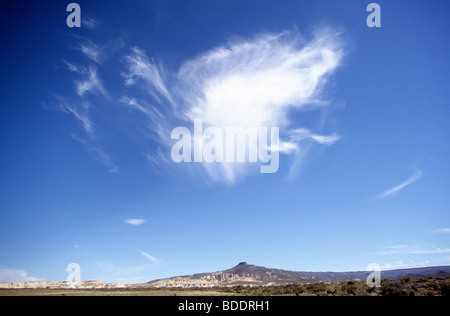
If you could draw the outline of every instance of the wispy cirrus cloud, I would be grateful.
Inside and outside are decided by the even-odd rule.
[[[89,67],[88,69],[83,69],[80,73],[84,75],[84,79],[80,81],[76,81],[76,89],[77,93],[80,97],[84,97],[86,93],[93,93],[91,94],[100,93],[103,97],[108,97],[108,94],[101,81],[97,74],[97,70],[93,67]]]
[[[266,149],[285,155],[290,166],[289,175],[295,175],[313,146],[334,144],[341,136],[335,131],[327,132],[330,128],[324,120],[315,122],[309,121],[309,126],[301,126],[295,116],[308,111],[326,111],[328,104],[326,88],[332,75],[341,66],[344,53],[344,43],[339,33],[329,28],[317,29],[308,40],[296,29],[279,33],[264,33],[248,38],[235,38],[183,62],[176,71],[168,70],[162,61],[150,58],[142,48],[135,46],[123,53],[123,41],[116,41],[117,45],[96,43],[80,36],[79,50],[88,62],[84,64],[63,60],[69,70],[80,77],[73,81],[76,95],[70,99],[78,102],[70,102],[68,97],[59,98],[61,109],[81,122],[87,137],[73,137],[81,142],[96,159],[106,165],[111,170],[120,170],[112,162],[112,158],[103,148],[97,135],[99,126],[92,114],[100,102],[117,105],[139,115],[124,117],[122,112],[121,117],[132,122],[128,128],[139,135],[139,147],[152,141],[152,146],[147,147],[143,154],[149,163],[155,166],[155,170],[184,170],[198,178],[232,184],[257,169],[249,163],[237,163],[221,162],[193,164],[176,164],[170,158],[170,149],[174,142],[171,138],[171,131],[178,126],[191,126],[194,120],[202,120],[204,128],[215,127],[223,130],[228,127],[240,127],[248,129],[264,127],[277,127],[280,131],[280,142],[272,144]],[[107,62],[113,62],[106,51],[114,51],[123,57],[116,58],[121,64],[110,69],[124,69],[116,74],[109,73],[108,81],[120,79],[125,89],[115,95],[100,75]],[[104,117],[118,115],[110,105],[107,110],[113,113],[101,112]],[[112,125],[109,130],[115,129]]]
[[[339,137],[336,133],[332,133],[334,134],[328,136],[324,135],[319,135],[311,133],[308,129],[304,128],[300,128],[302,129],[297,129],[290,131],[291,140],[296,143],[309,138],[320,144],[324,145],[328,145],[332,144],[341,138]]]
[[[134,226],[139,226],[143,225],[146,221],[143,219],[126,219],[123,221],[127,224]]]
[[[378,195],[377,197],[381,199],[390,196],[397,194],[400,191],[411,184],[419,180],[422,176],[422,171],[420,170],[416,170],[413,175],[406,180],[400,184]]]
[[[153,96],[159,104],[157,105],[162,106],[167,101],[173,103],[172,97],[166,85],[167,80],[164,77],[164,72],[161,66],[157,65],[147,57],[144,51],[138,47],[131,48],[132,54],[125,56],[127,71],[120,74],[123,76],[125,86],[133,86],[137,81],[142,80],[146,83],[145,88],[147,92]],[[161,99],[162,96],[165,99]]]
[[[84,38],[79,39],[88,44],[80,44],[80,49],[85,57],[91,60],[84,64],[68,61],[64,59],[61,61],[66,65],[68,70],[78,76],[73,81],[73,89],[75,94],[62,96],[53,92],[53,96],[57,102],[56,108],[65,113],[72,116],[81,123],[83,134],[71,133],[72,138],[84,146],[87,152],[97,161],[107,167],[109,172],[114,173],[119,173],[120,169],[113,161],[109,153],[103,147],[98,139],[99,128],[92,116],[92,104],[97,103],[99,98],[105,101],[111,101],[111,96],[99,75],[97,65],[93,64],[92,61],[99,63],[103,51],[96,46],[93,42]]]
[[[57,101],[57,106],[59,110],[67,114],[72,115],[75,119],[81,123],[83,131],[87,134],[93,133],[92,123],[90,119],[88,114],[89,108],[89,104],[86,102],[81,102],[77,99],[64,97],[54,94],[54,97]]]
[[[416,268],[420,267],[429,266],[436,262],[431,260],[415,261],[411,260],[407,261],[398,260],[393,262],[383,264],[381,267],[382,270],[404,269],[411,268]]]
[[[450,234],[450,228],[442,228],[440,229],[436,229],[431,231],[430,233],[437,234]]]
[[[397,260],[390,262],[383,263],[380,269],[385,270],[401,269],[414,268],[432,266],[448,265],[450,262],[450,256],[440,256],[428,256],[425,258],[421,258],[417,256],[411,256],[411,258],[406,257],[401,260]]]
[[[96,94],[99,93],[105,97],[109,97],[108,93],[104,87],[102,82],[97,73],[97,69],[94,65],[84,66],[78,66],[63,59],[63,61],[66,65],[70,71],[74,72],[80,75],[81,79],[75,81],[75,86],[77,94],[80,98],[84,97],[86,93]]]
[[[386,250],[374,253],[380,255],[420,255],[439,254],[443,254],[450,253],[450,248],[445,248],[439,247],[435,245],[398,245],[394,246],[386,247]]]
[[[84,17],[81,22],[82,22],[82,25],[90,30],[94,30],[98,28],[98,27],[102,25],[102,22],[94,18],[90,17]]]
[[[170,144],[170,129],[178,125],[187,126],[195,119],[201,119],[204,125],[222,128],[231,127],[257,128],[262,127],[279,127],[282,131],[282,140],[279,146],[273,146],[270,150],[278,150],[282,153],[296,155],[297,163],[293,164],[291,170],[298,167],[300,160],[304,158],[307,146],[301,146],[306,141],[329,146],[340,138],[335,132],[331,135],[321,135],[303,127],[296,126],[290,116],[292,110],[312,110],[324,108],[324,103],[321,99],[325,85],[331,75],[339,66],[343,57],[342,42],[337,33],[326,28],[316,32],[312,40],[306,42],[296,30],[275,34],[261,34],[250,39],[235,39],[222,46],[217,47],[183,63],[176,73],[167,73],[161,65],[148,58],[140,48],[134,47],[126,58],[127,71],[122,73],[126,85],[131,87],[139,83],[153,98],[157,105],[145,106],[143,100],[137,100],[125,95],[122,100],[148,116],[152,122],[153,130],[160,138],[160,145]],[[209,178],[232,183],[249,171],[242,164],[217,163],[203,165],[203,170]],[[299,146],[303,149],[299,155]]]
[[[154,257],[146,252],[142,251],[138,249],[138,252],[143,256],[150,262],[154,264],[158,264],[162,262],[158,259]]]
[[[380,262],[382,258],[389,259],[393,259],[393,261],[389,261],[381,265],[383,270],[420,267],[434,265],[448,265],[450,261],[450,248],[440,245],[432,243],[424,243],[420,244],[403,244],[384,247],[380,250],[370,254],[380,256]]]
[[[99,45],[92,41],[88,39],[87,39],[82,43],[80,44],[79,48],[84,55],[88,58],[96,63],[100,64],[103,58],[103,53],[102,49]]]
[[[1,268],[0,266],[0,282],[28,282],[41,281],[45,280],[43,278],[39,278],[32,276],[30,276],[26,270],[14,268]]]

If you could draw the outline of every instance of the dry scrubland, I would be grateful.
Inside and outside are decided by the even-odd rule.
[[[309,296],[450,296],[450,277],[444,278],[440,278],[412,279],[407,276],[398,280],[382,280],[380,288],[369,288],[365,281],[355,281],[325,282],[306,284],[295,284],[278,286],[260,287],[250,287],[240,286],[225,288],[221,287],[215,288],[197,288],[185,289],[177,288],[165,289],[133,288],[133,287],[118,289],[30,289],[0,289],[0,296],[83,296],[194,296]]]
[[[369,288],[365,281],[343,281],[326,283],[326,282],[306,284],[297,284],[263,288],[265,287],[251,288],[236,287],[232,289],[233,293],[241,295],[255,295],[259,296],[270,295],[284,295],[307,296],[450,296],[450,276],[444,279],[438,278],[416,279],[414,280],[408,277],[397,280],[382,280],[380,288]]]

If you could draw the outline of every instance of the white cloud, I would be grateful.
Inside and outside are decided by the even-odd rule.
[[[219,47],[183,64],[177,76],[184,84],[188,84],[189,88],[181,91],[183,99],[188,103],[187,116],[191,119],[200,117],[207,125],[223,127],[230,126],[256,127],[265,126],[289,126],[288,110],[294,108],[302,108],[314,102],[327,77],[339,65],[342,55],[338,38],[328,30],[316,35],[314,39],[308,43],[304,43],[297,32],[286,32],[279,34],[263,34],[251,40],[242,39],[232,42],[225,46]]]
[[[146,221],[143,219],[125,219],[124,222],[131,225],[135,226],[139,226],[145,223]]]
[[[439,254],[443,254],[450,253],[450,248],[445,248],[439,247],[435,245],[400,245],[394,246],[386,247],[387,250],[374,253],[380,255],[420,255]]]
[[[170,148],[174,142],[171,138],[171,131],[178,126],[191,126],[194,119],[202,120],[205,129],[212,126],[220,128],[233,127],[253,128],[268,127],[278,127],[280,132],[280,142],[269,147],[278,153],[292,156],[289,175],[294,175],[313,146],[334,144],[340,137],[336,132],[328,130],[325,120],[314,122],[308,120],[309,126],[299,126],[298,120],[293,118],[293,112],[301,116],[301,112],[317,110],[323,111],[327,108],[326,87],[330,77],[341,64],[343,56],[343,42],[339,33],[330,29],[322,28],[314,33],[308,41],[296,29],[279,33],[265,33],[249,38],[233,39],[182,63],[177,71],[166,70],[162,62],[149,58],[141,48],[133,46],[126,56],[112,59],[110,54],[118,54],[124,43],[120,40],[99,44],[86,38],[75,36],[81,42],[77,47],[87,60],[86,66],[63,60],[69,70],[80,76],[74,81],[76,97],[59,99],[61,109],[81,122],[86,138],[75,136],[94,158],[107,166],[111,172],[118,172],[118,168],[112,163],[112,159],[99,143],[101,126],[93,115],[98,114],[103,124],[117,122],[124,112],[118,113],[125,106],[130,113],[142,114],[124,118],[124,122],[133,122],[126,127],[120,122],[120,128],[105,126],[106,131],[124,129],[131,134],[140,131],[139,147],[147,148],[150,140],[154,141],[142,154],[159,170],[183,170],[203,180],[221,181],[231,184],[257,169],[250,163],[225,163],[175,164],[170,158]],[[104,83],[100,75],[105,63],[117,59],[125,69],[115,77],[110,71],[116,67],[104,68],[108,75],[108,82]],[[104,84],[121,79],[127,91],[113,98]],[[84,23],[87,28],[96,29],[100,22],[88,18]],[[123,107],[110,106],[106,112],[97,108],[105,102]]]
[[[0,268],[0,282],[26,282],[41,281],[45,280],[43,278],[39,278],[28,275],[28,273],[26,270],[13,268]]]
[[[330,145],[340,139],[340,136],[336,135],[336,133],[333,134],[328,136],[314,134],[309,131],[309,130],[305,128],[301,128],[299,129],[295,129],[289,132],[290,136],[292,142],[296,143],[309,138],[320,144],[326,145]]]
[[[72,116],[74,118],[81,123],[82,129],[85,135],[83,137],[76,134],[71,134],[72,138],[84,146],[87,152],[96,160],[108,168],[108,172],[115,173],[119,173],[120,171],[119,167],[114,164],[111,158],[96,140],[96,131],[89,113],[90,103],[85,100],[81,100],[74,98],[66,98],[55,94],[54,97],[57,101],[57,108],[61,111]]]
[[[397,193],[404,188],[409,185],[415,182],[420,179],[422,175],[422,171],[420,170],[416,170],[412,176],[402,183],[386,191],[379,195],[378,194],[378,198],[384,198],[393,195]]]
[[[407,261],[402,260],[398,260],[391,262],[385,263],[381,266],[382,270],[402,269],[411,268],[424,267],[429,266],[433,266],[448,265],[450,262],[450,256],[433,256],[423,260],[411,259],[405,260]]]
[[[95,141],[94,135],[88,133],[88,138],[84,139],[72,133],[72,138],[77,141],[81,143],[85,147],[86,151],[90,154],[93,159],[99,162],[108,168],[108,172],[113,173],[120,173],[120,168],[113,163],[112,159],[108,153]]]
[[[154,257],[149,254],[138,249],[137,251],[146,258],[149,259],[147,260],[154,264],[159,264],[161,261],[158,259]]]
[[[422,267],[426,266],[430,266],[434,262],[429,260],[419,261],[409,261],[405,262],[400,260],[399,261],[395,261],[390,263],[386,263],[381,266],[381,270],[385,270],[404,269]]]
[[[102,51],[100,47],[96,44],[93,42],[87,39],[86,43],[80,45],[80,49],[83,54],[88,58],[93,61],[97,63],[101,62],[102,55]]]
[[[431,231],[431,233],[440,234],[450,234],[450,228],[441,228],[443,229],[438,229]]]
[[[110,100],[110,95],[104,86],[98,74],[97,68],[91,64],[87,66],[82,66],[63,60],[70,71],[76,73],[80,78],[74,81],[74,90],[77,96],[62,96],[53,94],[57,102],[59,110],[70,115],[81,123],[84,135],[80,136],[76,134],[72,134],[72,138],[82,144],[90,155],[96,160],[104,165],[108,168],[108,172],[115,173],[120,173],[119,167],[114,164],[110,156],[98,142],[98,135],[99,130],[94,123],[91,112],[92,103],[91,96],[98,96],[102,97],[106,100]],[[81,49],[88,58],[92,59],[94,57],[89,55],[89,48]],[[88,47],[97,47],[94,43],[88,40],[82,39],[88,43]],[[99,49],[96,53],[100,54]]]
[[[278,34],[262,34],[251,39],[238,39],[211,50],[183,63],[178,72],[169,74],[158,64],[148,58],[140,48],[134,47],[126,58],[127,72],[122,73],[125,84],[130,87],[140,82],[145,84],[144,88],[158,104],[158,113],[149,113],[149,107],[131,97],[125,97],[121,101],[149,116],[152,121],[153,130],[160,138],[160,146],[167,146],[171,128],[178,126],[189,126],[194,119],[201,119],[205,126],[226,127],[279,127],[282,139],[276,149],[285,154],[293,154],[298,158],[294,165],[297,169],[309,146],[301,144],[306,140],[311,140],[317,144],[329,145],[340,139],[336,133],[327,136],[312,132],[307,128],[296,126],[290,116],[292,110],[305,110],[323,109],[323,102],[320,102],[326,82],[340,64],[343,56],[342,45],[339,34],[329,29],[324,29],[315,33],[313,39],[308,42],[303,39],[297,31],[285,32]],[[252,169],[237,163],[205,163],[202,170],[212,179],[232,183]]]
[[[144,80],[147,84],[148,92],[161,103],[163,101],[158,97],[163,96],[168,101],[172,102],[172,98],[165,84],[165,81],[163,75],[164,74],[163,70],[159,67],[145,55],[144,51],[137,47],[132,47],[132,53],[125,58],[128,70],[128,72],[121,73],[125,81],[125,85],[130,86],[135,84],[138,79]]]
[[[82,25],[87,28],[91,30],[97,29],[102,23],[99,21],[93,18],[89,17],[84,17],[82,20]]]
[[[84,76],[83,81],[76,81],[76,89],[77,93],[80,97],[84,97],[87,92],[94,94],[99,93],[105,97],[108,97],[108,94],[103,85],[99,77],[98,77],[96,68],[91,66],[86,69],[80,68],[78,72]]]
[[[69,70],[81,76],[81,80],[75,80],[75,89],[77,94],[80,98],[85,100],[85,96],[88,92],[92,94],[100,94],[106,98],[109,98],[109,94],[104,87],[102,82],[98,75],[96,66],[89,65],[88,67],[84,66],[79,66],[69,62],[65,60],[63,60]]]
[[[63,60],[63,61],[67,66],[69,70],[74,72],[79,73],[80,71],[80,69],[75,65],[66,61],[67,60]]]

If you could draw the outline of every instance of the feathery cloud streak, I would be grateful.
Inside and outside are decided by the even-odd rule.
[[[81,37],[80,51],[88,64],[83,65],[63,60],[69,71],[78,76],[74,83],[74,95],[70,97],[55,96],[62,111],[71,115],[81,123],[84,136],[72,135],[74,139],[84,145],[93,158],[105,165],[112,172],[119,172],[119,167],[114,164],[112,158],[100,143],[99,132],[101,128],[92,113],[102,113],[102,123],[118,122],[114,119],[108,120],[108,116],[120,117],[131,123],[129,129],[139,134],[138,147],[142,153],[142,143],[147,148],[144,157],[160,171],[183,170],[203,179],[231,184],[255,170],[250,163],[208,162],[193,164],[176,164],[171,160],[170,149],[174,142],[171,138],[171,131],[178,126],[192,126],[193,120],[202,120],[204,128],[215,127],[224,130],[228,127],[241,127],[247,130],[277,127],[280,132],[280,144],[271,144],[266,149],[290,157],[290,176],[296,173],[313,145],[331,145],[341,138],[335,131],[328,135],[313,130],[315,125],[326,131],[326,124],[310,122],[311,126],[300,126],[293,117],[293,113],[300,114],[307,111],[326,109],[326,86],[331,76],[340,65],[343,57],[343,42],[336,31],[324,28],[315,32],[310,40],[306,40],[296,29],[276,34],[266,33],[250,38],[235,39],[183,62],[176,71],[168,71],[161,62],[155,62],[140,47],[133,47],[124,54],[122,41],[114,41],[119,44],[111,49],[118,58],[107,58],[105,48],[108,44],[102,45]],[[118,80],[124,85],[124,92],[113,93],[108,84]],[[118,73],[111,73],[110,69],[118,69],[107,65],[117,59],[123,70]],[[108,67],[108,81],[102,80],[101,75]],[[114,126],[105,129],[118,131]],[[141,115],[131,117],[133,111]],[[154,146],[148,148],[149,140]],[[119,109],[127,109],[118,114]]]
[[[422,171],[420,170],[416,170],[412,176],[402,183],[386,191],[379,195],[378,194],[378,198],[384,198],[393,195],[397,193],[404,188],[409,185],[415,182],[420,179],[422,175]]]
[[[386,247],[389,249],[385,251],[376,252],[375,254],[380,255],[394,255],[401,254],[416,255],[439,254],[445,254],[450,253],[450,248],[444,248],[433,245],[429,246],[419,245],[412,245],[414,246],[406,245],[398,245],[396,246]]]
[[[222,128],[231,127],[256,128],[263,127],[279,127],[282,139],[279,146],[269,148],[285,154],[298,154],[302,142],[308,140],[318,144],[331,145],[340,138],[335,132],[332,136],[319,135],[304,127],[295,126],[290,117],[291,110],[311,110],[323,108],[322,93],[329,76],[337,69],[343,56],[342,44],[337,33],[326,28],[315,33],[311,41],[305,42],[297,31],[284,32],[279,34],[262,34],[252,39],[238,39],[211,50],[193,59],[184,62],[176,73],[167,73],[162,66],[149,59],[140,48],[134,47],[126,59],[127,71],[122,73],[125,85],[130,87],[139,83],[151,95],[158,106],[150,106],[147,100],[138,100],[129,96],[124,96],[121,101],[149,117],[154,132],[159,136],[160,145],[171,144],[170,133],[175,126],[189,126],[194,119],[201,119],[204,125]],[[232,183],[250,170],[241,164],[235,163],[222,163],[208,164],[204,163],[204,170],[209,178]],[[303,153],[298,158],[304,157]]]
[[[39,278],[38,278],[28,275],[28,273],[26,270],[13,268],[1,268],[0,266],[0,282],[27,282],[42,281],[45,279]]]
[[[140,250],[137,251],[149,261],[154,264],[158,264],[162,262],[158,259],[154,257],[147,253]]]
[[[125,223],[133,226],[139,226],[145,223],[145,220],[143,219],[128,219],[124,220]]]
[[[431,231],[431,233],[436,234],[450,234],[450,228],[443,228],[441,229],[436,229]]]

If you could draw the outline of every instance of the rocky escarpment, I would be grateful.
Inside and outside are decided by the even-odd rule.
[[[176,277],[168,279],[156,280],[148,283],[148,287],[161,288],[165,288],[178,287],[182,288],[199,287],[223,287],[230,286],[243,285],[244,284],[248,286],[255,285],[262,285],[265,283],[260,280],[255,279],[251,276],[242,276],[234,274],[225,274],[222,272],[217,272],[210,275],[203,276],[199,276],[194,278],[186,277]]]

